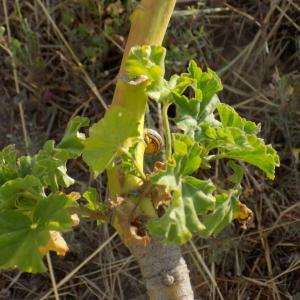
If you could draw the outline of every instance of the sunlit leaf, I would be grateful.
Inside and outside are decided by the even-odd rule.
[[[161,218],[149,220],[148,227],[150,232],[163,237],[166,242],[180,244],[185,243],[194,233],[203,231],[205,227],[199,219],[199,215],[214,209],[215,199],[212,193],[216,189],[211,181],[200,180],[187,175],[191,174],[198,169],[201,163],[200,153],[202,148],[190,138],[177,133],[174,137],[174,162],[167,165],[166,170],[162,170],[151,177],[151,181],[156,184],[165,186],[167,191],[171,193],[172,197],[170,205]]]
[[[42,181],[44,185],[51,187],[53,190],[57,191],[61,187],[68,187],[74,183],[74,181],[67,173],[66,162],[68,158],[69,154],[64,151],[62,152],[54,146],[54,141],[50,141],[46,142],[42,149],[34,157],[32,161],[32,174],[38,177]]]
[[[221,122],[224,127],[236,127],[242,130],[246,133],[251,134],[257,134],[260,130],[260,126],[257,126],[254,122],[250,121],[247,120],[239,116],[237,112],[233,108],[226,104],[222,103],[221,103],[219,104],[218,104],[217,108]]]
[[[98,211],[105,212],[107,211],[107,208],[101,199],[101,198],[96,188],[90,187],[83,193],[83,197],[87,202],[86,207],[94,211]]]
[[[145,46],[132,47],[128,55],[125,67],[126,71],[131,79],[142,75],[147,76],[150,81],[157,81],[161,79],[164,75],[164,62],[166,51],[164,47],[158,46],[149,46],[145,45]]]
[[[102,172],[111,165],[115,157],[117,156],[119,149],[128,137],[137,137],[139,134],[137,129],[138,127],[138,123],[132,114],[126,110],[120,107],[113,107],[109,109],[104,118],[92,126],[89,131],[90,135],[84,142],[85,147],[83,153],[83,157],[85,161],[90,167],[96,175]]]
[[[240,184],[243,178],[244,174],[244,168],[240,166],[240,165],[235,162],[231,160],[230,159],[226,165],[233,170],[233,174],[229,176],[229,178],[228,179],[235,184]]]
[[[51,194],[46,198],[44,198],[40,201],[38,203],[34,210],[33,215],[33,223],[37,225],[38,228],[42,229],[63,231],[68,230],[74,225],[74,223],[71,217],[71,213],[68,210],[68,208],[76,206],[76,202],[75,202],[66,195],[62,193],[56,194]]]
[[[85,117],[81,117],[77,116],[70,120],[68,124],[67,129],[62,139],[58,145],[57,146],[58,148],[66,150],[70,155],[73,158],[75,158],[81,154],[84,147],[83,142],[85,138],[84,134],[79,132],[79,130],[83,127],[87,127],[89,124],[89,119]]]

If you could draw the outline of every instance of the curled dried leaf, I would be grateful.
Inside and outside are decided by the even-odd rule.
[[[154,164],[154,170],[155,172],[159,171],[167,169],[166,168],[166,163],[164,162],[156,161]]]
[[[168,207],[172,198],[172,197],[171,193],[166,191],[166,186],[162,185],[158,185],[154,186],[151,192],[151,198],[153,205],[157,211],[160,207]]]
[[[242,229],[246,230],[248,226],[248,225],[253,219],[254,214],[253,213],[251,209],[250,209],[244,204],[240,202],[238,204],[238,209],[234,212],[233,217],[233,219],[237,220],[239,223]]]
[[[79,225],[80,221],[80,219],[77,214],[73,214],[70,216],[73,222],[74,226],[75,226]]]
[[[141,215],[140,208],[133,203],[128,200],[123,200],[123,202],[119,205],[115,207],[112,218],[112,223],[114,227],[115,227],[124,243],[130,248],[132,246],[147,246],[150,241],[150,237],[147,232],[143,228],[143,222],[140,221],[139,215]]]
[[[75,202],[81,198],[81,197],[80,193],[76,192],[72,192],[67,195],[69,199],[70,199]]]
[[[55,251],[57,255],[61,256],[65,256],[66,252],[70,249],[62,236],[59,232],[55,231],[49,231],[49,235],[50,237],[47,244],[45,246],[39,247],[39,250],[42,255],[44,255],[48,253],[50,251]]]

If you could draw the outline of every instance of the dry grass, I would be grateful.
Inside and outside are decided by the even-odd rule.
[[[300,139],[300,2],[296,0],[270,1],[208,1],[205,6],[201,1],[179,1],[166,40],[168,73],[183,71],[188,61],[193,58],[204,67],[209,66],[219,72],[224,83],[224,90],[221,95],[223,101],[230,103],[243,115],[262,124],[262,136],[280,152],[281,164],[274,182],[267,181],[260,172],[248,167],[244,187],[243,201],[254,210],[256,218],[252,227],[243,233],[234,225],[216,238],[206,241],[196,238],[183,249],[189,265],[197,299],[280,300],[300,300],[300,235],[299,231],[300,211],[299,153]],[[114,79],[117,73],[128,28],[128,17],[135,1],[123,1],[124,5],[108,5],[117,1],[31,0],[1,0],[0,25],[6,27],[6,33],[0,37],[0,147],[13,142],[23,152],[34,152],[49,138],[57,139],[61,136],[68,120],[74,114],[86,115],[95,120],[101,118],[112,97]],[[66,237],[72,250],[64,259],[51,256],[59,299],[133,299],[143,295],[145,291],[137,264],[117,237],[112,237],[113,231],[106,226],[97,227],[93,222],[83,221],[81,225]],[[15,270],[0,273],[0,299],[55,299],[50,274],[28,275]],[[88,183],[85,166],[79,161],[69,166],[79,183],[78,190]],[[105,184],[99,179],[92,184],[100,188]],[[154,112],[151,116],[155,123],[157,117]],[[13,40],[13,50],[9,45],[9,40]],[[7,17],[4,10],[3,4],[7,6]],[[218,174],[224,172],[221,164]]]

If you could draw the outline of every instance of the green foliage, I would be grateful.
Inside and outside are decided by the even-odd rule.
[[[134,116],[128,111],[121,107],[113,107],[106,113],[105,117],[91,127],[89,132],[90,136],[84,142],[85,147],[83,153],[83,158],[90,167],[96,176],[108,168],[112,166],[113,161],[119,153],[122,146],[126,139],[133,137],[138,137],[139,134],[137,129],[138,125]]]
[[[84,148],[83,140],[84,141],[85,140],[85,136],[84,134],[79,132],[80,128],[89,126],[90,122],[88,118],[84,117],[78,117],[78,116],[73,118],[71,122],[70,121],[68,125],[64,136],[58,145],[59,148],[67,151],[70,157],[71,158],[75,158],[79,156],[82,152]]]
[[[59,194],[53,194],[40,200],[35,206],[33,210],[33,214],[30,216],[15,210],[0,210],[0,247],[1,251],[0,268],[8,268],[17,267],[26,272],[42,272],[46,270],[42,260],[42,256],[39,251],[39,247],[43,246],[49,241],[49,230],[57,230],[64,231],[70,229],[73,224],[67,209],[69,207],[74,206],[74,202],[68,199],[67,195]]]
[[[232,189],[227,192],[225,192],[216,196],[216,201],[215,208],[212,213],[203,216],[203,223],[205,226],[205,231],[201,232],[204,237],[209,237],[209,236],[217,234],[223,230],[226,226],[232,222],[235,211],[236,213],[239,209],[239,201],[238,201],[240,193],[240,187],[235,188],[237,189]]]
[[[131,48],[125,68],[129,79],[122,82],[126,88],[123,96],[127,98],[124,107],[116,106],[110,108],[102,119],[90,127],[88,139],[78,130],[89,125],[89,119],[82,117],[76,117],[70,121],[64,136],[58,144],[50,139],[36,155],[19,157],[13,146],[6,147],[0,153],[0,268],[18,267],[26,272],[39,272],[45,270],[40,249],[50,241],[50,231],[64,232],[73,226],[71,212],[77,204],[73,198],[63,193],[62,189],[69,187],[74,181],[67,173],[67,162],[83,154],[83,158],[95,175],[118,165],[121,177],[133,177],[140,174],[145,186],[160,189],[162,199],[156,199],[158,206],[153,202],[152,193],[145,195],[145,199],[139,199],[140,190],[128,195],[119,195],[135,207],[139,206],[148,222],[143,230],[147,229],[151,234],[159,236],[167,243],[182,244],[187,242],[195,232],[205,238],[220,233],[235,217],[242,220],[247,219],[247,209],[239,201],[244,170],[235,160],[242,161],[253,165],[264,171],[268,178],[273,179],[275,174],[275,167],[279,166],[279,157],[274,149],[257,136],[261,127],[239,116],[233,108],[220,102],[217,94],[223,87],[216,73],[209,69],[205,73],[191,60],[186,73],[171,76],[169,80],[164,79],[164,60],[166,52],[164,48],[157,46],[143,46]],[[162,166],[146,176],[139,167],[140,155],[135,155],[139,150],[139,130],[141,117],[131,112],[137,102],[132,102],[132,98],[145,101],[146,96],[162,104],[165,112],[171,103],[176,106],[176,116],[174,121],[181,133],[173,134],[171,139],[166,113],[162,116],[165,127],[166,142],[169,149],[166,162]],[[227,165],[233,172],[228,179],[233,187],[227,190],[202,174],[201,169],[210,168],[214,160],[229,159]],[[88,188],[83,196],[86,201],[86,212],[97,211],[105,214],[107,210],[95,188]],[[161,205],[163,212],[154,210]],[[138,113],[144,112],[144,108],[139,107]],[[197,178],[192,175],[197,172]],[[123,224],[129,224],[128,220]]]
[[[59,190],[74,183],[74,180],[67,175],[66,164],[67,160],[74,158],[81,154],[84,136],[77,131],[81,128],[88,125],[88,119],[77,117],[70,121],[65,135],[56,147],[54,141],[48,141],[38,153],[32,156],[23,156],[19,158],[13,146],[6,147],[0,153],[0,251],[1,255],[0,262],[0,268],[8,268],[17,267],[26,272],[41,272],[46,270],[42,260],[42,255],[39,248],[46,245],[50,239],[49,230],[62,231],[70,230],[73,225],[70,208],[77,206],[76,202]]]
[[[164,60],[166,52],[163,47],[155,46],[142,46],[140,47],[133,47],[130,52],[127,59],[126,64],[126,71],[131,79],[142,75],[147,77],[152,81],[159,81],[164,74]]]
[[[233,174],[229,176],[228,180],[235,184],[240,184],[243,178],[244,174],[244,170],[240,165],[235,162],[231,160],[226,164],[229,168],[231,168],[233,172]]]
[[[173,162],[167,166],[166,170],[160,171],[151,178],[152,182],[159,185],[165,185],[167,189],[172,195],[171,205],[167,209],[165,213],[161,218],[152,220],[148,223],[148,227],[151,233],[163,236],[167,242],[183,244],[191,237],[193,232],[202,232],[206,228],[199,219],[198,215],[202,214],[214,209],[215,199],[212,192],[216,189],[210,180],[206,181],[189,176],[200,167],[201,161],[200,157],[201,147],[187,136],[176,134],[174,142],[174,149]]]
[[[104,213],[104,214],[108,212],[108,208],[103,202],[96,188],[90,187],[83,193],[83,198],[85,199],[87,203],[85,206],[86,207],[91,210]],[[103,223],[101,220],[97,220],[97,224],[99,225]]]
[[[274,179],[275,166],[279,166],[279,159],[275,150],[269,145],[265,145],[264,141],[256,136],[260,129],[255,123],[240,117],[236,111],[228,105],[220,103],[217,93],[222,90],[222,83],[216,73],[209,69],[205,72],[198,67],[194,61],[190,62],[187,73],[172,76],[169,81],[163,78],[163,71],[162,61],[165,51],[155,48],[155,52],[159,54],[159,68],[153,68],[149,63],[150,51],[154,48],[147,48],[148,52],[146,57],[142,57],[144,46],[139,49],[135,47],[133,52],[141,55],[131,55],[127,71],[134,76],[145,75],[152,78],[152,83],[144,89],[150,98],[165,105],[172,103],[176,104],[176,116],[175,121],[178,128],[183,130],[184,134],[173,134],[173,159],[167,162],[166,168],[153,173],[150,180],[155,184],[165,186],[167,191],[172,195],[171,203],[160,218],[152,219],[147,223],[150,233],[161,236],[166,242],[180,244],[186,242],[194,232],[200,233],[204,238],[218,233],[233,220],[234,216],[239,214],[240,183],[243,177],[243,170],[235,161],[230,161],[227,166],[235,172],[228,178],[236,186],[228,191],[217,192],[223,187],[216,187],[210,180],[198,179],[190,175],[199,169],[211,167],[211,161],[224,158],[234,160],[240,160],[253,165],[264,171],[268,178]],[[185,92],[189,86],[192,95],[187,96]]]

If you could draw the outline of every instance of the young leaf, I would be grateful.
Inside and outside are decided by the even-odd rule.
[[[108,209],[107,208],[101,200],[100,197],[99,193],[98,193],[96,188],[90,187],[83,193],[83,197],[87,202],[87,203],[86,207],[94,211],[100,211],[104,212]]]
[[[73,184],[74,184],[74,180],[67,174],[66,162],[69,156],[69,154],[63,150],[55,148],[54,141],[50,140],[45,143],[42,150],[41,150],[33,157],[32,164],[32,174],[39,178],[42,181],[43,185],[51,187],[55,191],[59,190],[59,187],[68,187]]]
[[[217,92],[221,91],[223,87],[220,79],[217,74],[210,69],[208,68],[207,72],[203,72],[197,65],[195,61],[192,60],[189,65],[188,69],[188,73],[191,78],[195,80],[195,86],[194,84],[195,92],[197,95],[197,90],[200,90],[202,95],[201,100],[203,107],[203,108],[207,106],[211,99]]]
[[[182,94],[187,87],[193,83],[193,80],[184,74],[179,76],[177,75],[172,76],[169,81],[164,79],[164,75],[165,71],[164,62],[166,52],[165,48],[158,46],[139,46],[131,48],[126,62],[125,69],[128,74],[130,79],[136,78],[140,76],[147,76],[148,82],[146,89],[147,95],[152,99],[164,103],[169,103],[173,102],[172,97],[172,92]]]
[[[190,85],[194,91],[194,97],[189,99],[185,96],[180,94],[175,91],[172,94],[174,103],[176,104],[176,125],[188,135],[193,138],[197,129],[197,125],[201,123],[206,123],[217,126],[219,122],[215,118],[213,114],[219,103],[219,99],[216,93],[223,89],[220,78],[209,68],[207,72],[203,72],[197,65],[195,61],[191,61],[188,68],[188,73],[181,75],[188,78],[193,81]]]
[[[83,142],[84,139],[85,141],[85,136],[84,134],[79,132],[79,130],[83,127],[87,127],[90,123],[88,118],[76,116],[77,117],[75,117],[69,121],[65,134],[60,142],[57,146],[57,148],[63,149],[69,153],[71,159],[80,156],[84,147]]]
[[[195,142],[187,136],[180,134],[174,134],[174,155],[176,162],[176,172],[178,176],[185,176],[193,173],[199,168],[201,164],[201,160],[200,155],[202,148]]]
[[[89,132],[90,136],[84,142],[85,147],[83,151],[83,157],[85,161],[95,173],[97,175],[102,172],[111,165],[115,157],[117,156],[119,149],[123,144],[127,138],[139,136],[138,129],[138,123],[133,115],[122,107],[113,107],[106,113],[105,117],[91,127]]]
[[[27,210],[30,212],[39,200],[40,201],[44,196],[44,191],[41,183],[38,178],[31,175],[29,175],[23,178],[18,178],[8,181],[0,187],[0,211],[4,209],[12,209]]]
[[[164,75],[165,70],[164,69],[164,62],[166,51],[164,47],[158,46],[150,46],[146,45],[144,46],[140,46],[132,47],[130,51],[126,62],[125,69],[131,79],[135,78],[142,75],[147,76],[150,82],[159,81]]]

